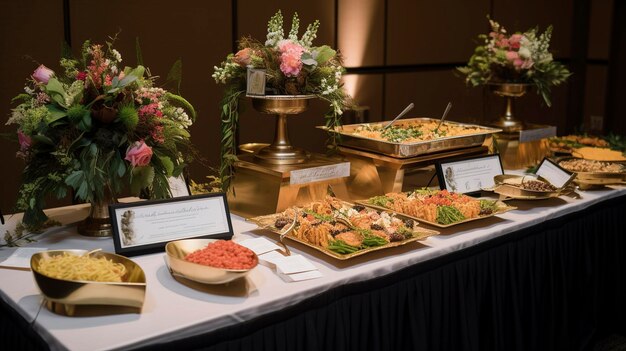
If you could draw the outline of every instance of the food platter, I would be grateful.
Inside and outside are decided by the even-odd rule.
[[[507,197],[508,198],[522,200],[539,200],[557,197],[561,195],[567,188],[555,188],[555,190],[546,190],[546,191],[526,189],[514,183],[518,180],[523,183],[526,178],[523,176],[507,174],[502,175],[498,175],[494,177],[495,186],[491,189],[484,189],[486,190],[490,190],[496,193]],[[533,180],[537,179],[539,181],[546,182],[548,181],[540,177],[532,177]]]
[[[246,269],[229,269],[213,267],[187,261],[184,257],[193,252],[205,248],[208,244],[216,242],[216,239],[185,239],[169,242],[167,243],[165,248],[166,254],[165,259],[169,270],[172,275],[205,284],[224,284],[245,276],[254,268]],[[258,265],[258,257],[254,256]]]
[[[412,220],[413,224],[411,230],[413,235],[398,241],[388,241],[382,245],[367,247],[364,246],[353,252],[341,253],[329,249],[332,245],[325,246],[307,240],[306,236],[298,236],[299,227],[303,227],[307,224],[301,216],[295,215],[297,224],[292,232],[289,233],[284,237],[312,248],[321,252],[333,258],[341,260],[346,260],[372,252],[391,248],[422,240],[434,235],[439,235],[438,231],[426,229],[421,227]],[[281,213],[259,216],[247,219],[249,221],[256,224],[261,228],[269,231],[278,235],[283,234],[284,227],[278,228],[276,224],[278,220],[291,217],[291,213],[301,214],[306,211],[308,205],[301,207],[293,207]],[[410,220],[407,216],[393,214],[389,211],[379,211],[362,206],[363,210],[370,214],[376,212],[383,216],[388,216],[403,220]],[[352,203],[341,201],[342,210],[358,206]],[[348,217],[344,218],[334,217],[337,222],[345,223]]]
[[[475,199],[478,201],[488,201],[494,204],[495,209],[489,213],[481,214],[475,217],[467,218],[446,224],[437,222],[436,220],[429,220],[422,217],[405,213],[401,211],[396,211],[384,206],[371,203],[372,198],[367,200],[360,200],[356,202],[365,206],[381,210],[391,211],[426,224],[441,228],[446,228],[491,217],[513,210],[517,209],[517,207],[508,205],[501,201],[493,200]]]
[[[472,129],[472,133],[454,136],[442,136],[430,140],[414,142],[392,142],[355,134],[358,130],[364,126],[375,128],[381,128],[389,122],[379,122],[377,123],[345,125],[336,130],[330,130],[341,135],[340,145],[378,153],[397,158],[407,158],[449,150],[459,149],[482,145],[486,137],[491,134],[501,132],[501,129],[494,128],[471,124],[467,124],[455,122],[445,122],[444,126]],[[398,127],[438,122],[438,119],[426,118],[412,118],[399,121],[393,125]],[[328,129],[325,127],[318,127],[324,129]]]
[[[34,254],[31,258],[30,264],[36,283],[46,300],[49,308],[56,311],[64,311],[68,315],[73,315],[75,305],[104,305],[123,306],[141,309],[144,301],[146,288],[146,280],[145,275],[141,267],[131,260],[125,257],[111,253],[103,252],[95,252],[90,254],[91,257],[98,258],[103,257],[115,263],[122,264],[126,270],[121,282],[104,282],[80,280],[72,280],[55,278],[45,274],[39,270],[40,261],[65,254],[81,256],[89,252],[85,250],[50,250]]]
[[[576,173],[576,177],[574,181],[583,189],[595,186],[609,185],[614,184],[626,184],[626,167],[623,163],[617,162],[606,162],[580,159],[573,157],[566,157],[558,160],[558,164],[562,167],[568,170]],[[599,167],[608,166],[615,168],[615,171],[608,172],[604,171],[583,171],[587,165]]]

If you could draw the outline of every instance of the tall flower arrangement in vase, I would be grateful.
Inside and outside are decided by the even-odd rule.
[[[538,28],[534,28],[521,33],[508,34],[505,28],[496,21],[489,19],[491,30],[489,34],[482,34],[477,37],[484,43],[476,48],[467,65],[457,69],[465,75],[466,84],[473,86],[494,83],[510,83],[529,84],[537,88],[537,93],[541,95],[547,105],[551,106],[550,93],[551,87],[559,85],[567,80],[571,74],[565,66],[558,62],[553,60],[553,56],[549,49],[552,32],[552,26],[548,27],[543,33],[539,33]]]
[[[123,67],[121,54],[113,47],[114,40],[103,45],[87,41],[83,44],[80,58],[61,58],[60,63],[63,73],[58,73],[41,64],[28,80],[23,93],[14,98],[17,103],[7,123],[16,125],[20,148],[16,155],[25,161],[22,184],[18,193],[17,209],[25,212],[24,223],[36,227],[47,219],[43,211],[46,196],[65,197],[71,188],[79,201],[96,202],[110,195],[114,197],[127,188],[136,195],[143,189],[149,189],[153,196],[161,198],[170,196],[167,178],[178,175],[191,159],[190,127],[195,119],[195,110],[184,98],[156,86],[155,80],[143,66]]]
[[[237,148],[235,136],[239,125],[239,101],[246,91],[246,77],[248,68],[264,69],[266,73],[266,95],[293,95],[310,94],[328,102],[331,107],[325,117],[325,123],[328,128],[335,128],[341,124],[341,116],[348,103],[348,97],[340,80],[344,72],[341,55],[328,45],[312,46],[319,27],[319,20],[309,24],[301,37],[299,35],[300,21],[297,12],[293,16],[291,29],[286,36],[283,26],[283,16],[280,10],[268,22],[267,35],[264,43],[249,37],[242,38],[239,42],[239,51],[228,55],[220,65],[214,67],[213,77],[217,83],[226,85],[223,99],[221,103],[221,127],[222,131],[220,176],[223,190],[228,190],[233,172],[233,165],[236,160]],[[334,145],[339,134],[329,133],[328,146]]]

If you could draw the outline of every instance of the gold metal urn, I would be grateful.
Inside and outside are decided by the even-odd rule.
[[[506,98],[506,105],[504,114],[500,115],[499,119],[491,122],[490,125],[494,126],[501,129],[506,133],[518,132],[524,128],[524,122],[516,118],[514,112],[514,99],[524,96],[530,87],[530,84],[504,83],[489,83],[490,90],[499,96]]]
[[[271,95],[267,96],[252,97],[252,103],[254,108],[261,113],[276,115],[276,120],[274,140],[271,145],[260,149],[255,152],[255,157],[263,162],[282,165],[297,164],[305,162],[308,158],[310,154],[299,148],[292,146],[288,136],[287,117],[290,115],[294,115],[302,113],[307,109],[309,100],[315,97],[315,95]]]

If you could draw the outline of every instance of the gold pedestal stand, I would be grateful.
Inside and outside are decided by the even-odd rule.
[[[520,142],[520,132],[516,133],[500,133],[495,136],[496,146],[501,158],[502,164],[505,169],[524,169],[538,164],[545,157],[550,155],[550,152],[548,139],[542,139],[525,142]],[[527,125],[525,130],[537,129],[546,126],[531,125]]]
[[[280,212],[293,205],[302,205],[314,201],[323,199],[327,193],[328,186],[331,186],[336,196],[342,199],[348,199],[345,177],[300,184],[291,184],[290,179],[291,171],[335,165],[346,161],[328,158],[317,154],[311,154],[305,163],[295,164],[267,164],[259,161],[255,154],[238,155],[239,160],[235,164],[235,176],[232,183],[235,193],[229,192],[228,197],[229,208],[232,212],[244,217],[250,217]]]
[[[405,175],[408,171],[420,169],[434,164],[438,161],[443,159],[467,156],[487,154],[489,150],[485,145],[456,150],[446,151],[437,153],[418,156],[410,158],[401,159],[370,152],[344,147],[339,147],[338,150],[351,164],[350,176],[347,181],[348,185],[348,192],[351,200],[365,199],[373,196],[382,195],[386,193],[403,191],[403,187],[405,184]],[[428,184],[422,184],[423,187]]]
[[[496,83],[492,83],[488,85],[492,91],[497,95],[506,98],[506,106],[504,114],[497,120],[490,122],[489,125],[502,129],[506,133],[513,133],[522,130],[525,126],[523,121],[517,119],[514,115],[514,99],[521,97],[525,95],[530,85],[528,84]]]
[[[78,223],[77,228],[78,233],[84,236],[93,237],[112,237],[112,225],[108,207],[109,203],[115,203],[116,201],[113,197],[109,196],[104,199],[99,201],[94,201],[91,205],[90,211],[88,217],[82,221]]]

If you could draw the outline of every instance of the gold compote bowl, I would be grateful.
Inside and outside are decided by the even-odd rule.
[[[274,141],[269,146],[262,148],[255,152],[255,157],[264,162],[272,164],[299,164],[304,162],[309,158],[310,154],[299,148],[292,146],[288,136],[287,119],[288,115],[293,115],[302,113],[307,109],[309,100],[316,97],[313,95],[269,95],[267,96],[252,97],[252,103],[254,108],[261,113],[276,115],[276,121]]]
[[[524,122],[514,117],[514,99],[524,96],[531,84],[505,83],[489,83],[490,89],[497,95],[506,98],[506,105],[504,114],[500,116],[498,120],[490,122],[491,125],[501,129],[506,133],[518,132],[524,128]]]

